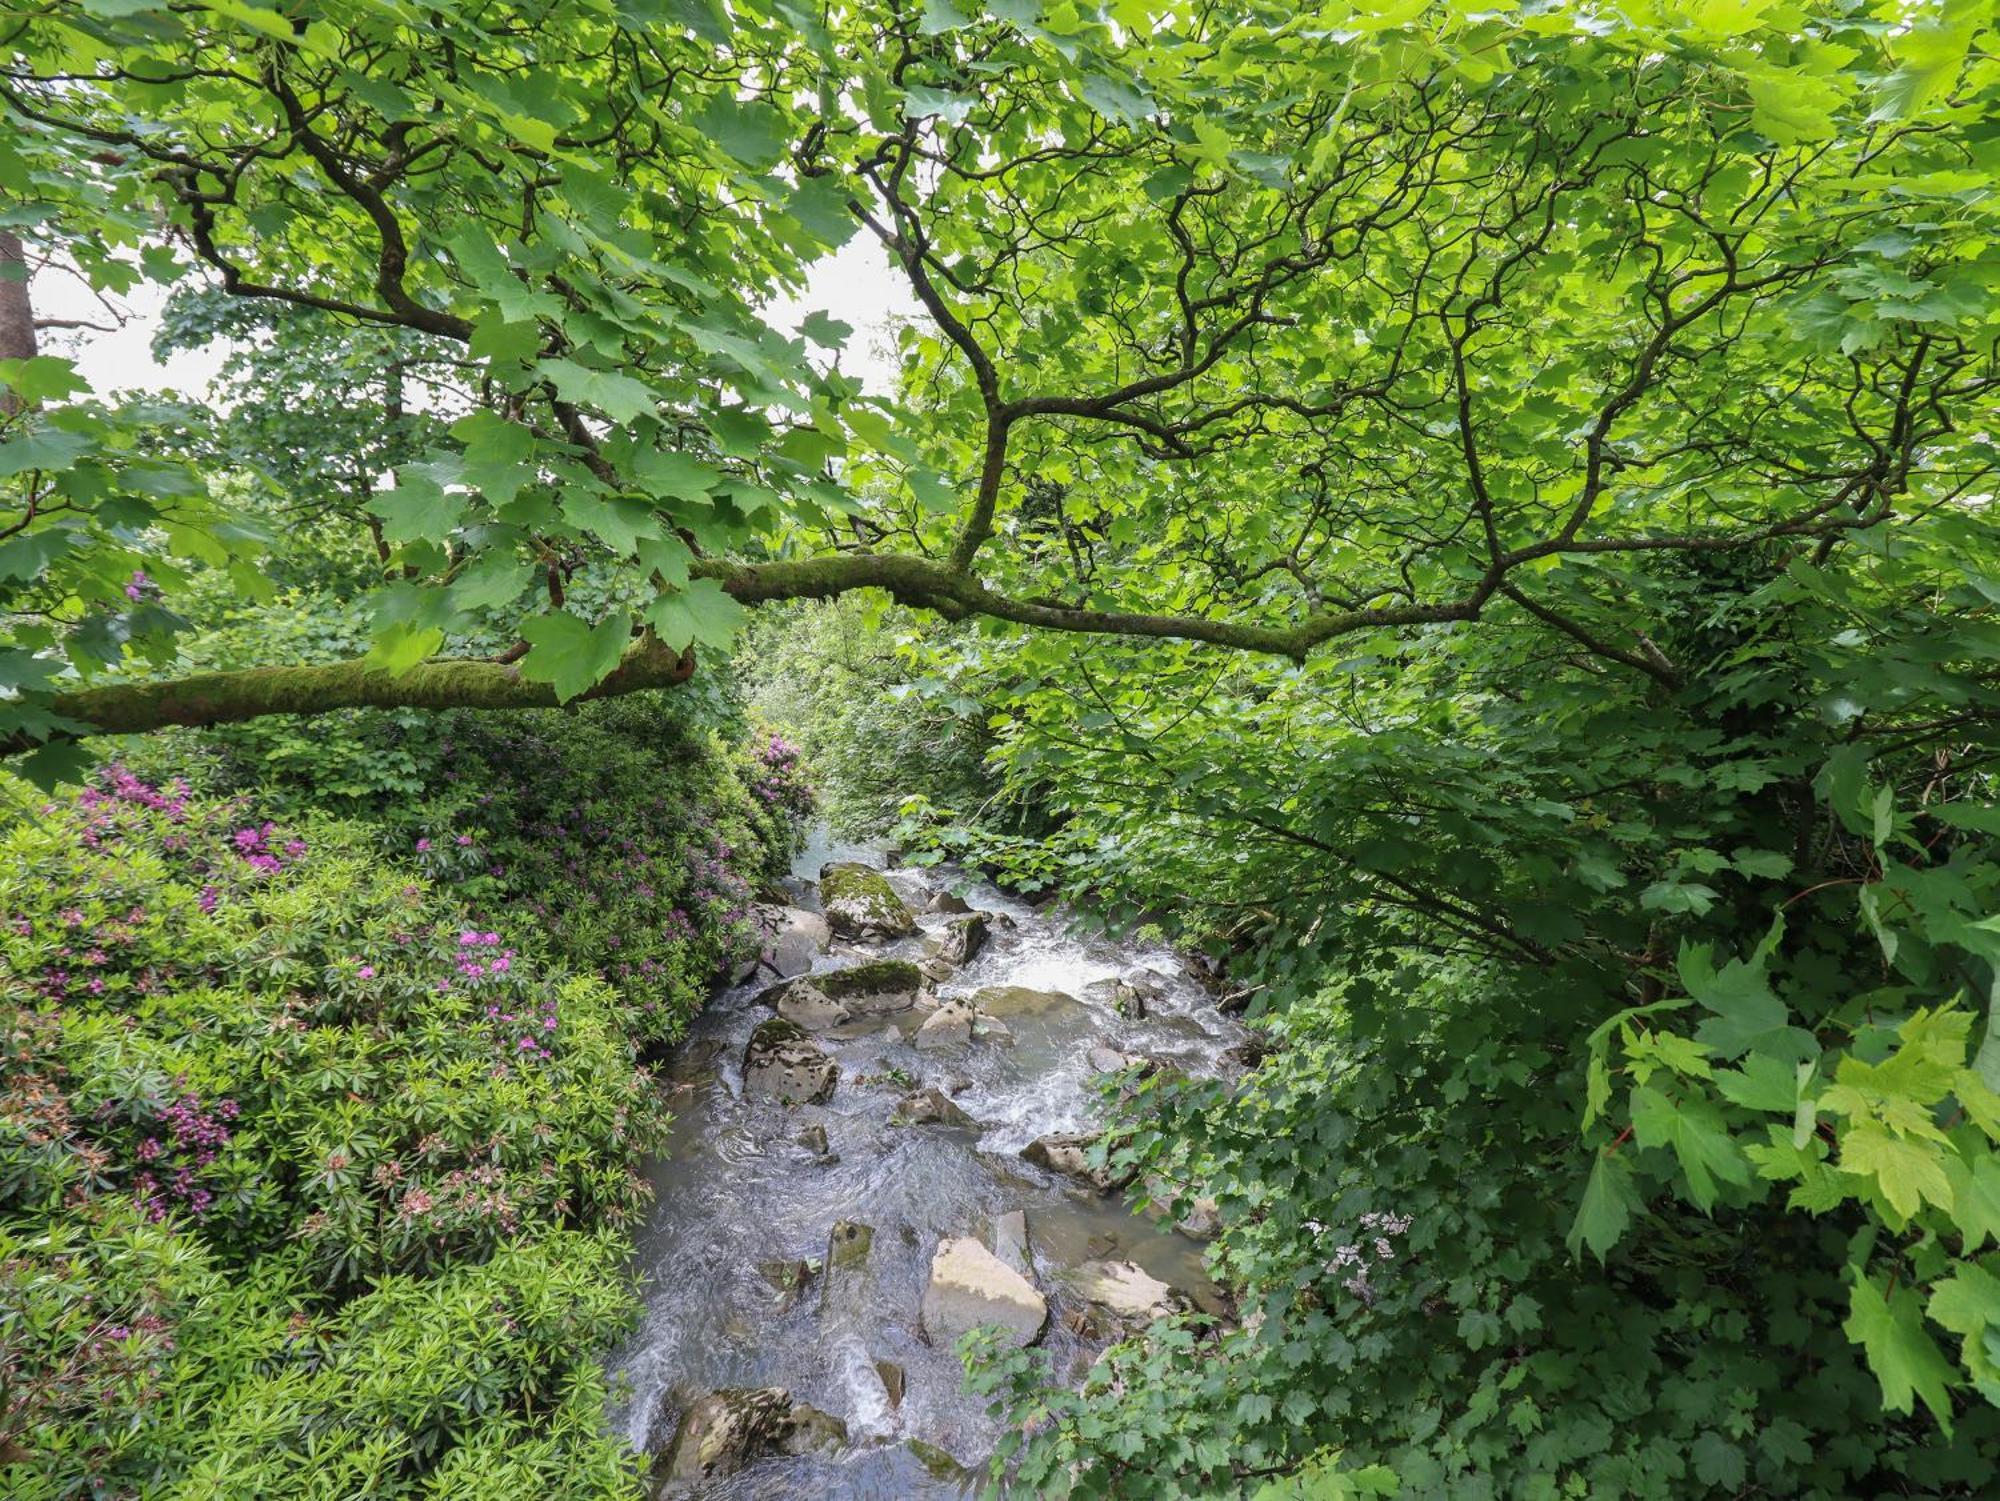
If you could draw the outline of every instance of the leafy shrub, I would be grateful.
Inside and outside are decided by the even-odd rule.
[[[0,1360],[0,1486],[9,1496],[443,1495],[533,1473],[539,1490],[574,1497],[629,1494],[632,1466],[599,1431],[601,1380],[592,1357],[633,1312],[617,1236],[646,1199],[637,1167],[663,1125],[607,984],[543,970],[516,936],[475,923],[437,882],[384,860],[368,827],[319,819],[281,827],[259,819],[244,800],[210,801],[112,769],[93,789],[0,836]]]

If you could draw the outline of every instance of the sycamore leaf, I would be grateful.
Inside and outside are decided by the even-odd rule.
[[[1741,1187],[1751,1182],[1751,1168],[1740,1147],[1730,1135],[1714,1102],[1696,1094],[1677,1100],[1651,1086],[1640,1086],[1632,1092],[1631,1114],[1635,1138],[1643,1148],[1671,1147],[1688,1183],[1688,1199],[1704,1212],[1711,1210],[1717,1198],[1717,1179]]]
[[[617,668],[631,636],[631,620],[625,612],[613,612],[594,627],[565,612],[539,615],[522,623],[521,634],[533,647],[517,669],[525,680],[552,684],[560,702],[566,702],[591,688]]]
[[[395,621],[377,630],[365,660],[368,667],[387,671],[395,675],[401,675],[435,654],[444,642],[444,631],[435,627],[423,626],[404,621]]]
[[[640,380],[613,372],[592,370],[565,358],[551,357],[537,361],[536,370],[555,384],[558,394],[568,401],[597,410],[614,423],[627,424],[653,411],[655,400],[652,390]]]
[[[1914,1216],[1926,1200],[1949,1212],[1954,1207],[1951,1186],[1944,1169],[1944,1150],[1934,1142],[1912,1140],[1893,1134],[1871,1123],[1853,1127],[1841,1137],[1840,1167],[1847,1172],[1872,1179],[1887,1202],[1906,1220]]]
[[[1849,1338],[1862,1346],[1864,1357],[1881,1386],[1885,1409],[1906,1415],[1913,1411],[1913,1397],[1922,1399],[1948,1435],[1952,1431],[1949,1388],[1957,1382],[1950,1364],[1925,1330],[1915,1293],[1906,1286],[1887,1293],[1855,1268],[1849,1316],[1842,1326]]]
[[[698,643],[726,648],[744,619],[744,609],[713,579],[695,579],[679,590],[656,597],[645,611],[645,619],[665,644],[679,651]]]
[[[1960,1232],[1962,1251],[1968,1255],[1978,1252],[1989,1238],[2000,1243],[2000,1157],[1985,1151],[1968,1163],[1963,1156],[1955,1153],[1946,1156],[1942,1165],[1951,1189],[1954,1220]]]
[[[1627,1163],[1615,1153],[1599,1151],[1566,1242],[1574,1256],[1587,1247],[1601,1262],[1626,1231],[1634,1211],[1642,1206]]]

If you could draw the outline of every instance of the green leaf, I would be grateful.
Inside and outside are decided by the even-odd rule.
[[[756,101],[740,101],[723,93],[712,97],[692,123],[740,164],[761,171],[777,164],[790,136],[784,115],[772,105]]]
[[[589,369],[567,358],[549,357],[537,361],[536,370],[553,382],[558,393],[567,401],[596,410],[615,423],[625,425],[654,411],[656,398],[651,388],[638,379],[614,372]]]
[[[1635,1211],[1642,1207],[1627,1163],[1614,1152],[1599,1150],[1566,1242],[1573,1255],[1586,1248],[1602,1262],[1611,1248],[1622,1238]]]
[[[1953,1196],[1944,1166],[1945,1150],[1935,1142],[1906,1139],[1870,1123],[1852,1127],[1840,1136],[1840,1166],[1845,1171],[1872,1180],[1887,1201],[1906,1220],[1914,1216],[1926,1200],[1949,1212],[1953,1206]]]
[[[1956,1382],[1952,1367],[1924,1329],[1916,1294],[1906,1286],[1889,1293],[1854,1267],[1849,1316],[1842,1326],[1849,1338],[1862,1346],[1864,1357],[1881,1386],[1885,1409],[1906,1415],[1913,1411],[1913,1397],[1922,1400],[1948,1435],[1953,1430],[1949,1390]]]
[[[727,648],[744,619],[744,608],[713,579],[694,579],[681,589],[657,596],[647,608],[644,618],[666,645],[680,651],[695,643]]]
[[[615,611],[593,626],[567,612],[538,615],[521,624],[521,634],[532,648],[519,665],[520,675],[527,680],[552,684],[560,702],[567,702],[590,689],[617,668],[631,639],[631,616]]]
[[[1671,1147],[1688,1184],[1688,1199],[1704,1212],[1711,1210],[1717,1198],[1717,1180],[1742,1187],[1751,1183],[1751,1165],[1725,1127],[1716,1105],[1695,1093],[1677,1100],[1660,1090],[1644,1084],[1633,1089],[1631,1108],[1634,1137],[1643,1148]]]

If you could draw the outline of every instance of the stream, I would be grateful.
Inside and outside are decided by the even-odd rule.
[[[745,1052],[754,1028],[772,1018],[768,974],[721,993],[700,1015],[663,1073],[676,1121],[667,1154],[649,1167],[658,1198],[636,1245],[645,1309],[641,1326],[611,1364],[624,1392],[611,1420],[637,1449],[667,1453],[689,1405],[713,1390],[778,1387],[845,1424],[846,1442],[816,1452],[759,1454],[732,1472],[663,1487],[661,1495],[757,1500],[895,1501],[976,1495],[1000,1431],[980,1400],[965,1393],[961,1364],[947,1343],[928,1344],[919,1318],[941,1240],[972,1236],[993,1250],[996,1217],[1025,1211],[1028,1280],[1049,1305],[1037,1346],[1075,1380],[1112,1336],[1076,1283],[1076,1268],[1107,1259],[1132,1262],[1197,1306],[1216,1306],[1199,1241],[1127,1210],[1122,1199],[1024,1161],[1021,1150],[1046,1133],[1088,1130],[1100,1107],[1094,1078],[1107,1046],[1204,1076],[1224,1070],[1224,1052],[1244,1037],[1166,950],[1073,932],[1060,909],[1038,909],[956,870],[883,869],[923,931],[880,943],[837,938],[810,962],[816,976],[878,958],[930,959],[939,1002],[1004,985],[1063,993],[1057,1003],[1005,1016],[1012,1038],[919,1049],[912,1040],[932,1004],[857,1019],[810,1036],[838,1067],[839,1080],[824,1103],[791,1105],[745,1093]],[[989,939],[965,964],[946,973],[934,950],[956,919],[930,907],[941,891],[988,915]],[[816,879],[829,861],[885,865],[880,848],[833,844],[822,831],[795,862],[790,900],[817,911]],[[969,1124],[893,1124],[899,1102],[921,1086],[934,1086],[971,1119]],[[830,1257],[829,1239],[842,1222],[866,1226],[858,1256]],[[814,1270],[793,1289],[775,1283],[765,1266],[806,1261]],[[1142,1009],[1113,994],[1121,977],[1146,990]]]

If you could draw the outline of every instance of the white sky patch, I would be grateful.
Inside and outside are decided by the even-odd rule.
[[[861,378],[870,394],[891,395],[896,378],[895,323],[923,315],[919,304],[879,243],[864,233],[810,267],[802,295],[777,300],[765,312],[770,325],[795,335],[803,318],[820,310],[854,329],[839,353],[840,368]],[[124,321],[110,333],[89,329],[47,329],[41,336],[43,352],[75,359],[79,373],[101,397],[132,391],[204,396],[229,352],[225,341],[179,353],[162,363],[151,348],[168,288],[143,282],[128,295],[111,299]],[[36,274],[32,291],[38,318],[112,324],[112,310],[79,278],[52,268]]]

